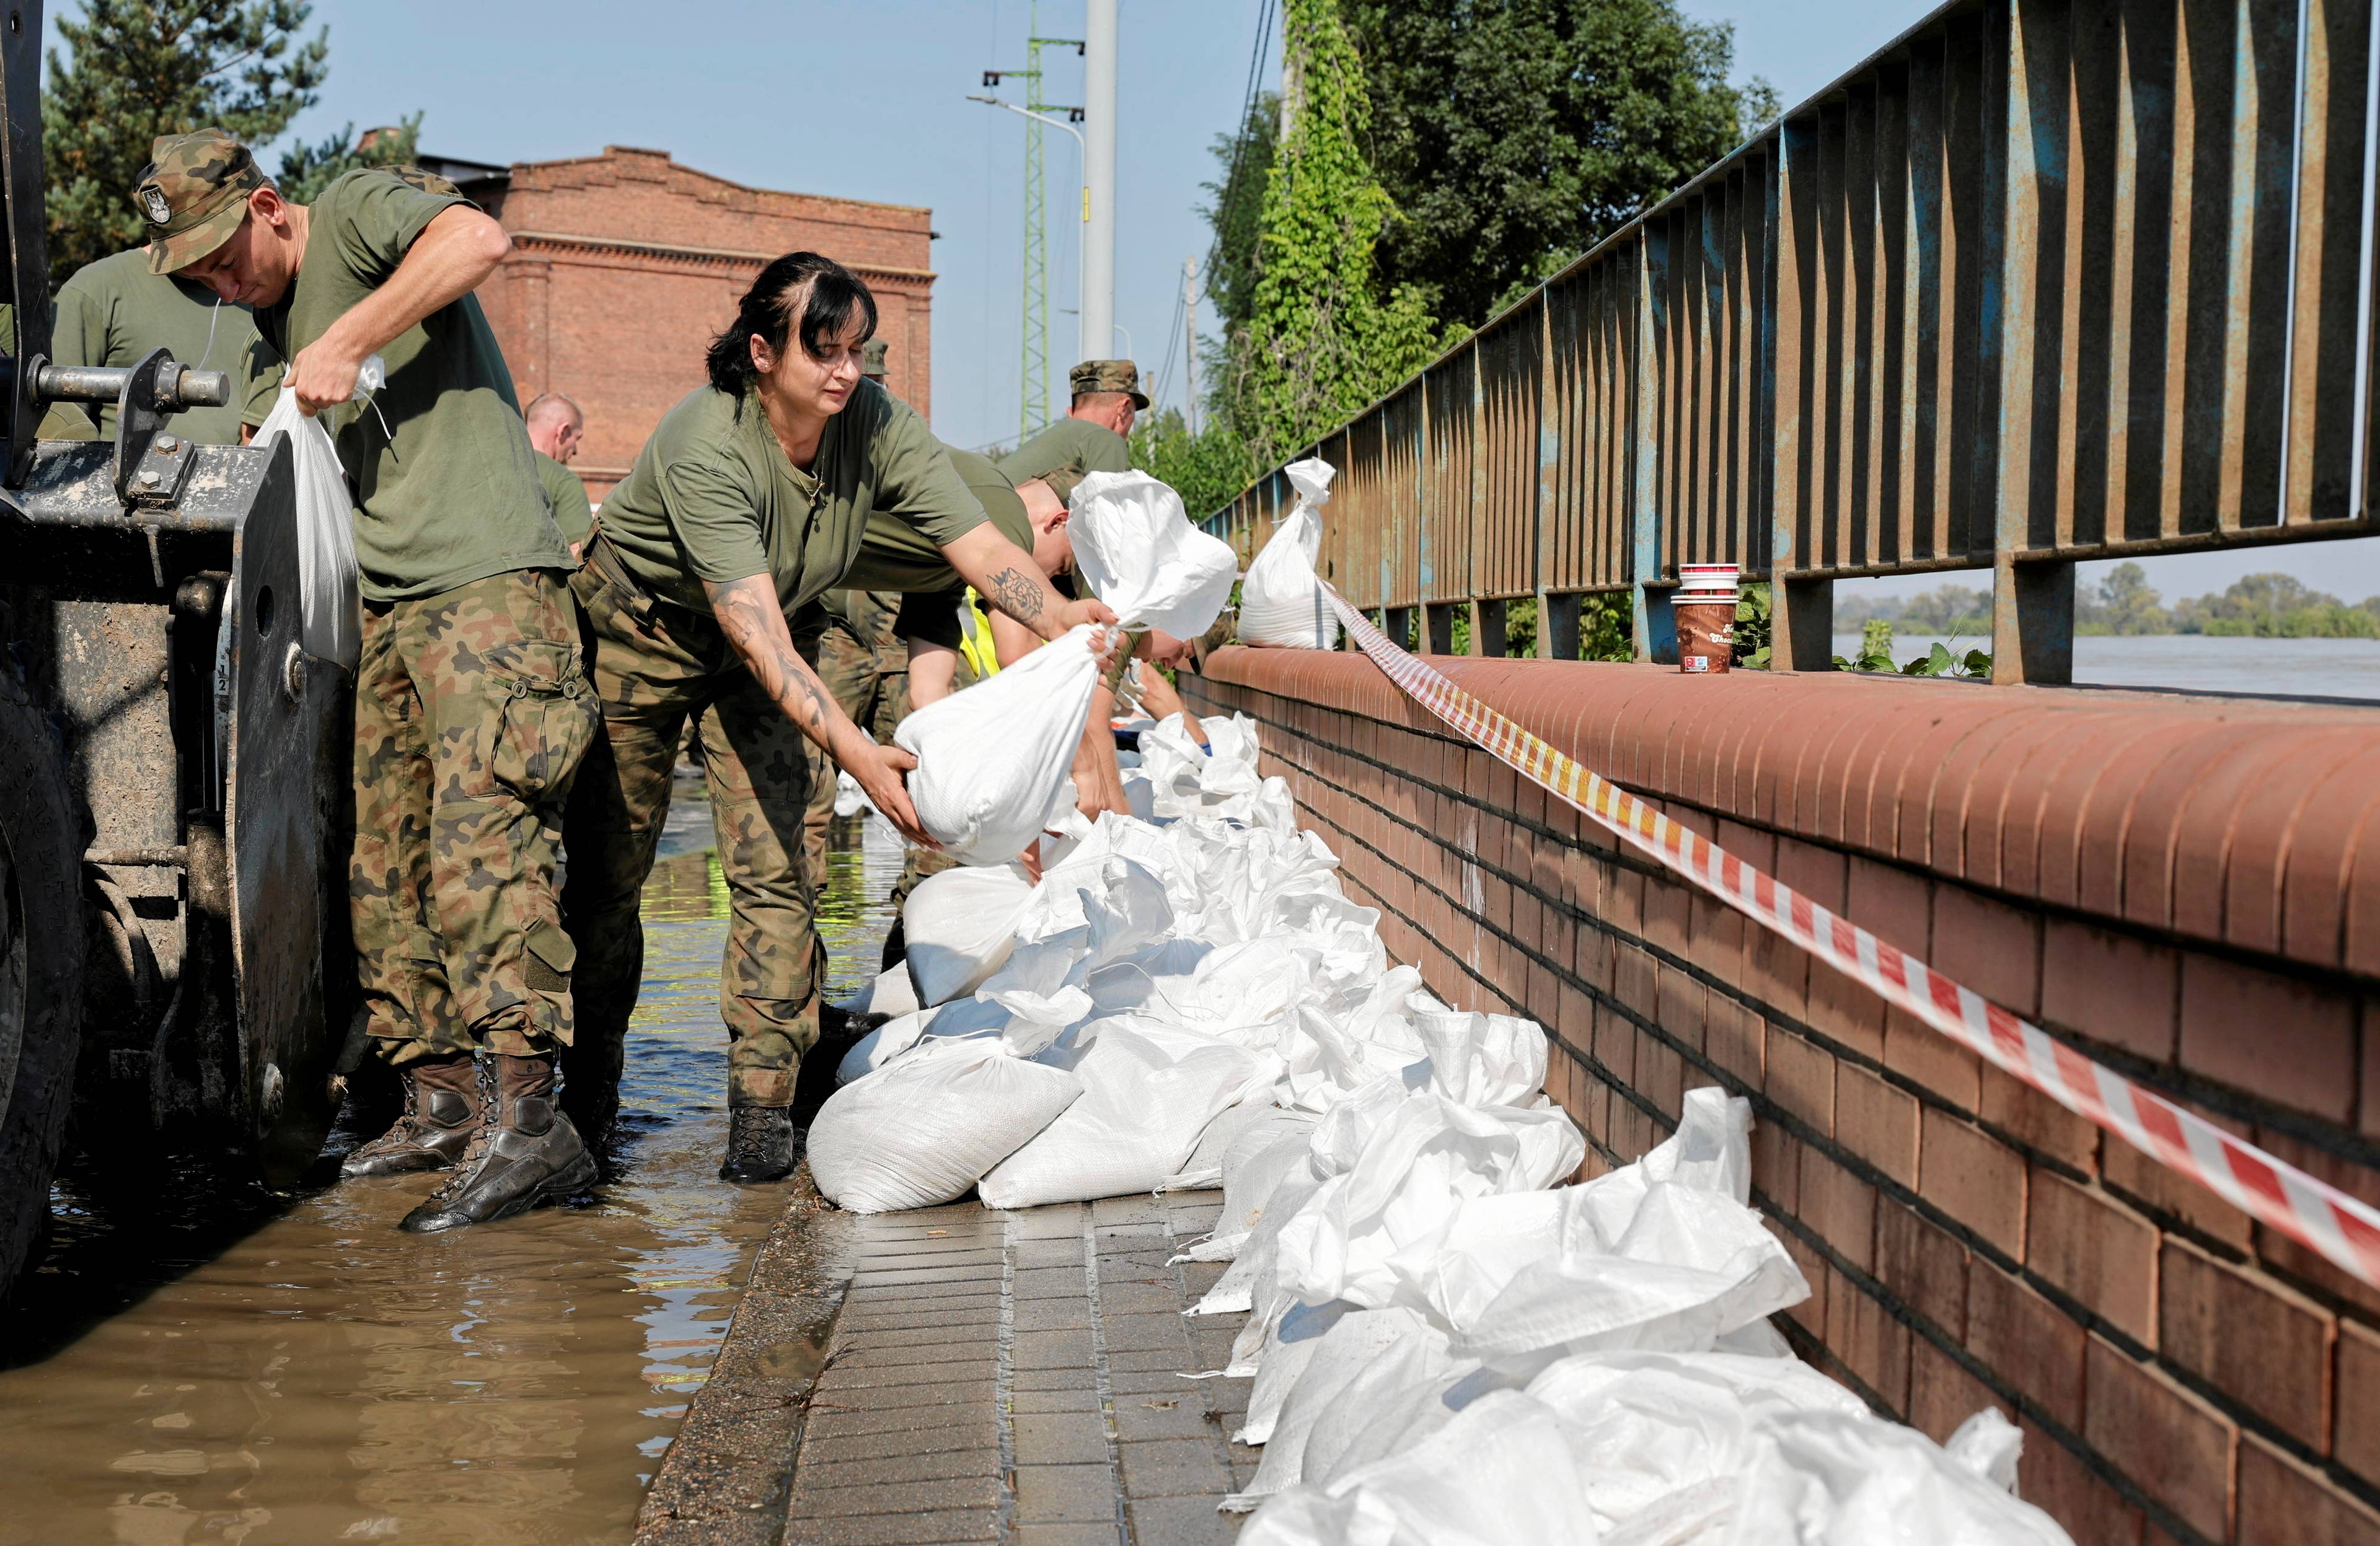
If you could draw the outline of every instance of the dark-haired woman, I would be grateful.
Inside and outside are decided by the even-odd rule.
[[[563,908],[576,946],[577,1015],[563,1098],[583,1127],[602,1128],[614,1107],[625,1030],[643,960],[638,901],[666,816],[674,761],[688,717],[697,719],[731,918],[719,1001],[730,1035],[731,1138],[722,1177],[741,1182],[780,1179],[799,1157],[790,1111],[800,1058],[819,1036],[817,942],[801,846],[808,779],[804,740],[819,744],[909,837],[924,840],[901,777],[914,759],[867,739],[845,717],[797,651],[786,619],[831,587],[867,584],[870,521],[922,537],[949,565],[916,588],[939,589],[965,579],[1045,638],[1111,614],[1051,592],[1029,556],[990,525],[921,418],[861,374],[860,349],[875,329],[875,302],[856,277],[824,257],[795,252],[767,266],[708,354],[709,380],[669,413],[601,509],[574,586],[587,618],[606,731],[575,783],[565,829],[568,865]]]

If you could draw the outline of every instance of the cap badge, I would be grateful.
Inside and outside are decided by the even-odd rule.
[[[166,197],[161,188],[152,184],[143,187],[140,191],[142,206],[152,222],[158,224],[166,223],[171,218],[172,211]]]

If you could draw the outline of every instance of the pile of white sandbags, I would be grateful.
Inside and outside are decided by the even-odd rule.
[[[863,1213],[952,1202],[974,1189],[989,1206],[1013,1207],[1220,1183],[1222,1217],[1187,1258],[1230,1264],[1192,1313],[1248,1311],[1225,1373],[1255,1377],[1243,1442],[1266,1446],[1250,1488],[1224,1506],[1257,1510],[1242,1539],[1268,1546],[1577,1541],[1609,1546],[2066,1542],[2056,1524],[2012,1495],[2017,1431],[1994,1411],[1980,1414],[1946,1447],[1873,1415],[1852,1394],[1794,1358],[1768,1318],[1808,1297],[1803,1275],[1749,1202],[1751,1108],[1714,1089],[1688,1093],[1678,1133],[1638,1163],[1575,1186],[1585,1140],[1543,1092],[1548,1043],[1532,1021],[1451,1009],[1385,957],[1374,912],[1344,896],[1329,849],[1297,827],[1286,788],[1257,777],[1254,726],[1210,720],[1210,748],[1197,749],[1175,719],[1142,737],[1160,822],[1108,815],[1044,841],[1039,882],[1017,869],[952,871],[921,885],[905,913],[918,1008],[879,1028],[847,1057],[808,1140],[820,1190]]]

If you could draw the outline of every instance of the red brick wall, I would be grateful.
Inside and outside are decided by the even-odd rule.
[[[663,413],[703,380],[702,354],[711,336],[732,318],[736,299],[769,258],[801,248],[822,252],[857,270],[878,299],[891,390],[930,417],[930,261],[929,210],[744,187],[676,164],[664,153],[612,146],[600,156],[515,165],[506,190],[488,200],[491,211],[514,236],[514,251],[480,292],[524,402],[545,390],[566,393],[587,409],[587,437],[575,465],[599,501],[625,472]]]
[[[1716,1082],[1755,1104],[1755,1197],[1801,1263],[1814,1296],[1784,1319],[1797,1348],[1879,1407],[1939,1437],[1987,1402],[2023,1425],[2022,1490],[2087,1546],[2167,1542],[2372,1546],[2380,1527],[2380,1297],[1642,860],[1418,711],[1360,656],[1234,650],[1184,684],[1198,708],[1248,712],[1356,898],[1380,910],[1388,947],[1451,1003],[1533,1016],[1556,1040],[1550,1090],[1588,1132],[1590,1174],[1636,1158],[1674,1128],[1683,1089]],[[1673,669],[1532,661],[1439,661],[1452,677],[1559,747],[1728,848],[2099,1057],[2365,1199],[2380,1202],[2380,713],[1755,672],[1683,682]]]

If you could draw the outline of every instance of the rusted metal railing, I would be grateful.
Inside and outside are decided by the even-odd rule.
[[[1444,649],[1458,610],[1471,610],[1473,649],[1501,654],[1505,604],[1536,597],[1540,654],[1574,654],[1580,596],[1628,592],[1641,655],[1670,647],[1668,598],[1681,562],[1732,561],[1778,583],[1775,658],[1780,667],[1827,663],[1834,578],[1992,566],[1996,682],[2069,680],[2076,560],[2372,534],[2374,149],[2380,93],[2371,0],[1955,0],[1634,221],[1311,450],[1341,468],[1323,558],[1348,599]],[[1252,554],[1290,502],[1277,470],[1206,523]]]

